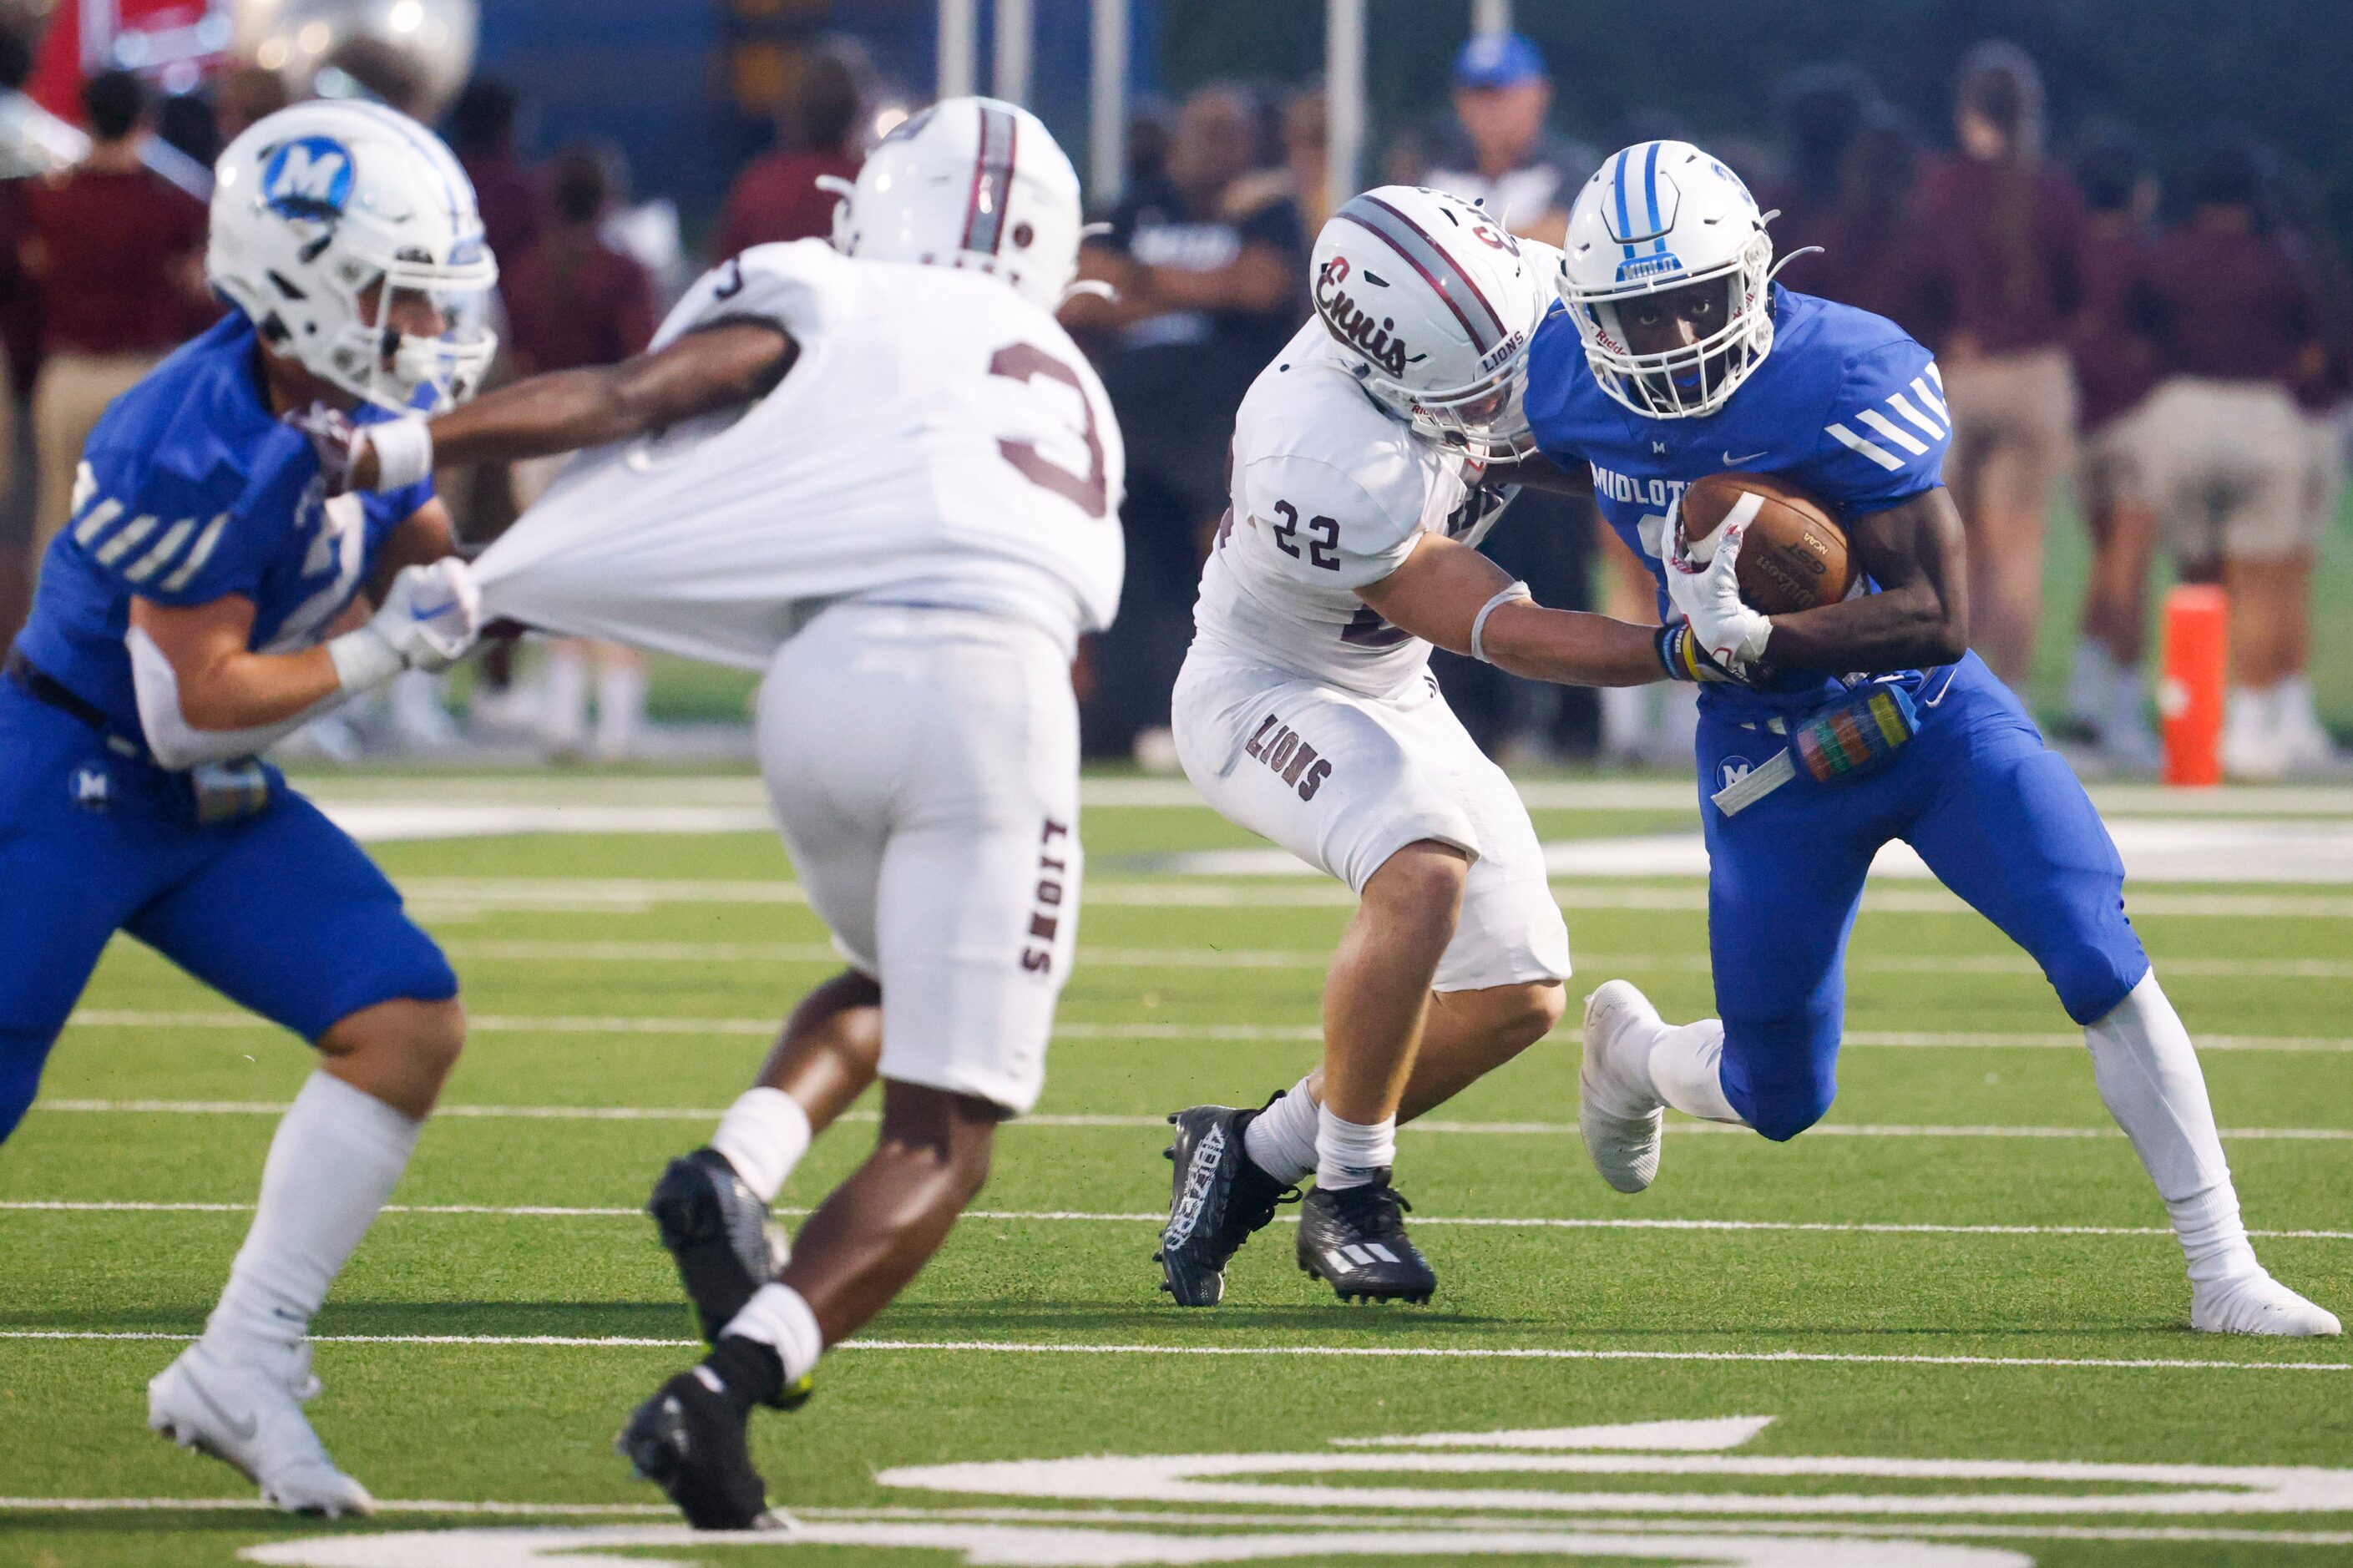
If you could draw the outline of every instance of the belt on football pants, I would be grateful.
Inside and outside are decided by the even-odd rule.
[[[1714,794],[1712,801],[1725,816],[1735,816],[1793,781],[1801,769],[1818,784],[1840,784],[1860,779],[1885,766],[1917,733],[1919,721],[1914,696],[1896,684],[1877,683],[1850,693],[1790,727],[1791,742],[1782,752]]]
[[[150,761],[142,745],[116,732],[108,713],[35,666],[18,648],[11,647],[0,670],[6,679],[31,699],[68,715],[102,735],[110,751],[141,762]]]

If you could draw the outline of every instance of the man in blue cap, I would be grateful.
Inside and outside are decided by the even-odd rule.
[[[1515,233],[1557,246],[1566,230],[1568,205],[1600,162],[1598,153],[1547,128],[1554,90],[1548,69],[1537,47],[1522,33],[1498,32],[1474,35],[1458,53],[1451,74],[1457,122],[1437,142],[1424,183],[1472,201],[1481,201]]]

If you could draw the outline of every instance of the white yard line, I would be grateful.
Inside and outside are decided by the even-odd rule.
[[[474,1014],[467,1021],[473,1034],[565,1034],[682,1037],[774,1037],[780,1025],[776,1019],[609,1016],[521,1016]],[[1199,1041],[1249,1043],[1314,1042],[1323,1038],[1320,1025],[1223,1025],[1146,1022],[1071,1023],[1058,1025],[1053,1037],[1071,1041]],[[1844,1036],[1844,1045],[1857,1047],[2084,1049],[2082,1034],[2069,1031],[1855,1031]],[[275,1033],[278,1026],[254,1015],[234,1012],[83,1008],[69,1016],[69,1026],[138,1029],[248,1030]],[[2196,1038],[2200,1050],[2220,1052],[2353,1053],[2353,1037],[2211,1035]],[[1555,1037],[1574,1038],[1571,1026]]]
[[[1945,1355],[1779,1351],[1679,1351],[1521,1347],[1276,1345],[1170,1345],[966,1341],[931,1341],[849,1340],[832,1348],[835,1352],[1258,1358],[1378,1358],[1417,1360],[1881,1364],[1989,1368],[2195,1371],[2253,1373],[2353,1373],[2353,1362],[2260,1362],[2185,1358],[2119,1358]],[[313,1343],[436,1347],[701,1350],[701,1340],[627,1336],[319,1334],[311,1336]],[[193,1342],[194,1334],[137,1331],[5,1331],[0,1341]]]
[[[2126,1238],[2174,1237],[2168,1227],[1867,1222],[1810,1222],[1663,1218],[1504,1217],[1417,1215],[1415,1225],[1482,1228],[1958,1236],[2021,1237],[2072,1237]],[[638,1219],[644,1212],[641,1206],[491,1205],[388,1205],[380,1212],[396,1215]],[[248,1203],[30,1200],[0,1200],[0,1213],[248,1214],[255,1207]],[[962,1217],[981,1222],[1163,1224],[1168,1216],[1159,1212],[967,1210]],[[2249,1230],[2253,1237],[2353,1241],[2353,1230]],[[798,1217],[811,1212],[806,1208],[780,1207],[774,1212],[783,1217]],[[1278,1214],[1278,1223],[1296,1223],[1294,1214]]]
[[[443,943],[450,957],[478,962],[579,963],[839,963],[839,953],[828,944],[733,942],[480,940],[467,938]],[[1081,946],[1077,957],[1082,965],[1111,968],[1322,971],[1332,963],[1331,951],[1202,947],[1128,948]],[[2353,959],[2167,957],[2160,967],[2166,976],[2353,980]],[[2039,967],[2024,953],[1850,956],[1849,973],[2040,976]],[[1706,953],[1579,952],[1577,963],[1587,972],[1709,972]]]
[[[1852,1124],[1822,1123],[1808,1130],[1807,1137],[2010,1139],[2077,1141],[2122,1138],[2114,1127],[2083,1126]],[[484,1120],[716,1121],[724,1112],[717,1109],[480,1105],[456,1104],[438,1107],[436,1119]],[[37,1112],[109,1114],[280,1115],[290,1108],[288,1102],[83,1099],[63,1098],[38,1100],[32,1109]],[[1525,1135],[1562,1138],[1577,1136],[1577,1123],[1543,1121],[1482,1122],[1425,1119],[1400,1127],[1400,1133],[1425,1135]],[[1093,1113],[1033,1113],[1006,1124],[1012,1129],[1165,1129],[1166,1116]],[[2232,1141],[2353,1142],[2353,1128],[2222,1128],[2221,1137]],[[1679,1136],[1754,1136],[1745,1128],[1679,1120],[1667,1123],[1667,1131]],[[851,1111],[840,1121],[871,1123],[876,1113]]]

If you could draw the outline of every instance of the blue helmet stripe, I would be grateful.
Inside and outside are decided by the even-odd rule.
[[[1448,305],[1482,358],[1498,347],[1509,334],[1505,325],[1485,296],[1429,235],[1390,205],[1371,195],[1355,196],[1335,215],[1369,231],[1391,247],[1427,281]]]
[[[1666,246],[1658,196],[1657,170],[1660,143],[1654,141],[1647,148],[1645,168],[1646,195],[1650,226],[1654,237],[1654,251],[1664,252]]]

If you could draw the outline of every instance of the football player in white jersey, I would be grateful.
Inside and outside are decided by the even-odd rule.
[[[1036,1102],[1055,1003],[1072,960],[1080,877],[1077,722],[1069,668],[1079,636],[1110,623],[1122,581],[1123,445],[1102,386],[1052,315],[1074,279],[1082,208],[1077,175],[1039,121],[1012,104],[962,98],[917,114],[876,148],[838,211],[836,240],[755,247],[698,283],[639,360],[527,381],[472,405],[464,418],[368,430],[346,445],[360,483],[453,462],[590,449],[474,567],[490,616],[766,670],[757,714],[763,775],[803,884],[849,965],[796,1010],[762,1072],[702,1149],[670,1164],[649,1205],[714,1350],[635,1413],[619,1446],[702,1528],[749,1528],[769,1516],[745,1441],[753,1405],[796,1404],[820,1353],[871,1320],[932,1257],[986,1176],[995,1126]],[[879,1074],[885,1083],[879,1147],[805,1224],[788,1258],[769,1239],[768,1205],[809,1143]]]
[[[1316,315],[1255,381],[1237,416],[1229,511],[1205,571],[1192,647],[1174,696],[1175,735],[1186,773],[1220,812],[1347,883],[1362,900],[1324,985],[1323,1066],[1259,1110],[1202,1105],[1177,1113],[1172,1205],[1159,1256],[1166,1291],[1188,1307],[1219,1302],[1229,1257],[1312,1173],[1298,1239],[1299,1264],[1345,1298],[1428,1300],[1436,1278],[1404,1232],[1392,1178],[1396,1124],[1430,1110],[1546,1035],[1561,1016],[1570,953],[1534,827],[1514,787],[1452,715],[1426,667],[1433,643],[1534,679],[1611,687],[1694,676],[1682,632],[1543,608],[1476,548],[1530,468],[1519,388],[1527,345],[1552,300],[1556,255],[1514,236],[1478,207],[1437,191],[1390,185],[1356,196],[1320,233],[1311,263]]]

